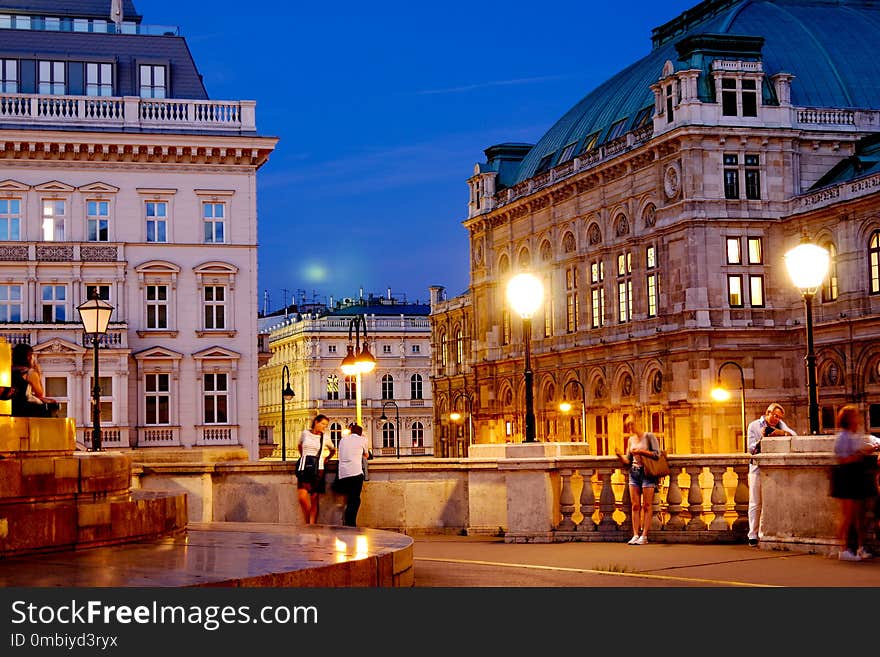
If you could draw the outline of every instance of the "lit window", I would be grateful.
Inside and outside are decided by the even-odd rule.
[[[764,283],[762,275],[749,275],[750,295],[750,303],[752,307],[764,307]]]
[[[456,364],[459,365],[463,364],[464,360],[464,341],[462,329],[458,329],[456,333],[455,339],[456,343]]]
[[[880,231],[874,231],[871,236],[869,244],[870,287],[870,293],[875,294],[880,292]]]
[[[762,239],[759,237],[750,237],[748,240],[748,244],[749,264],[763,264],[763,256]]]
[[[577,267],[573,265],[565,269],[566,283],[566,332],[571,333],[577,331],[578,325],[578,276]]]
[[[87,201],[87,240],[93,242],[105,242],[109,241],[109,201]]]
[[[581,152],[582,154],[594,150],[597,146],[598,140],[601,132],[595,132],[585,138],[583,148],[582,146]]]
[[[356,399],[357,393],[357,385],[355,376],[351,375],[347,375],[344,379],[344,396],[346,400],[352,400]]]
[[[502,310],[502,344],[505,345],[510,344],[511,338],[511,325],[510,312],[506,308]]]
[[[217,203],[203,202],[204,239],[205,243],[225,243],[225,203]]]
[[[743,282],[742,275],[728,275],[728,291],[729,307],[743,307],[743,302],[742,288]]]
[[[164,66],[158,65],[140,65],[139,70],[140,76],[139,85],[141,98],[151,98],[164,99],[167,95],[166,70]]]
[[[170,376],[166,373],[145,374],[145,425],[170,425]]]
[[[0,241],[17,241],[21,239],[20,227],[21,223],[21,201],[18,199],[0,199]]]
[[[839,283],[836,262],[837,254],[835,245],[832,243],[828,243],[824,246],[829,253],[829,269],[823,285],[822,302],[829,302],[834,301],[838,298],[839,290]]]
[[[23,306],[22,289],[22,285],[13,285],[5,284],[0,286],[0,322],[18,322],[22,321],[22,310]]]
[[[727,247],[727,264],[742,264],[740,249],[740,239],[737,237],[729,237],[726,239]]]
[[[218,286],[210,285],[204,287],[204,317],[205,321],[204,328],[207,330],[221,330],[226,328],[225,316],[226,318],[225,307],[226,303],[225,286]]]
[[[62,322],[66,321],[66,285],[41,285],[42,322],[49,323]]]
[[[591,289],[591,324],[592,328],[598,328],[604,325],[605,306],[604,283],[604,263],[601,261],[592,262],[590,267]]]
[[[647,317],[656,317],[658,310],[658,298],[659,294],[658,285],[658,275],[655,273],[650,273],[647,277],[647,287],[648,307]]]
[[[424,428],[421,422],[417,421],[413,423],[411,432],[412,444],[413,447],[424,447]]]
[[[145,203],[146,221],[146,232],[147,242],[163,243],[168,241],[168,231],[167,227],[168,215],[168,203],[163,201],[149,201]]]
[[[44,241],[64,241],[65,235],[66,202],[61,200],[43,200],[43,211],[42,232]]]
[[[223,373],[210,373],[204,375],[204,424],[224,424],[228,423],[228,399],[227,374]]]

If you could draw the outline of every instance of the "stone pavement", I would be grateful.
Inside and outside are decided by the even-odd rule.
[[[445,536],[415,536],[414,555],[415,587],[774,587],[880,587],[880,556],[863,563],[842,562],[825,556],[782,551],[761,550],[743,545],[712,545],[652,544],[633,546],[622,543],[506,544],[500,538]]]

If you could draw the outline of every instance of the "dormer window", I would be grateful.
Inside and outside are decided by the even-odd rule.
[[[653,106],[649,106],[644,108],[637,113],[634,123],[634,128],[636,129],[644,126],[650,123],[652,116]]]
[[[585,138],[583,147],[581,150],[581,154],[586,153],[595,149],[597,145],[600,134],[599,132],[595,132]]]
[[[5,93],[18,93],[18,62],[14,59],[0,59],[0,92]]]
[[[613,124],[609,130],[609,133],[606,141],[611,141],[623,135],[625,132],[627,117],[619,120]]]
[[[721,100],[723,116],[732,116],[757,117],[757,81],[753,79],[739,79],[725,76],[721,81]]]
[[[549,154],[544,156],[540,161],[536,170],[536,174],[542,173],[550,169],[553,160],[555,155],[555,152]]]
[[[39,61],[38,72],[39,76],[38,85],[39,94],[46,95],[64,95],[66,90],[65,61]]]
[[[91,96],[113,96],[112,75],[112,65],[108,63],[86,63],[86,95]]]
[[[166,67],[162,65],[140,65],[139,70],[139,94],[141,98],[156,98],[163,99],[167,97],[167,84]]]
[[[666,115],[667,123],[670,123],[674,121],[674,92],[673,85],[671,84],[666,86],[665,95],[666,111]]]
[[[562,154],[559,159],[559,162],[562,163],[567,161],[571,159],[574,153],[575,147],[576,149],[577,142],[573,142],[568,145],[563,149]]]

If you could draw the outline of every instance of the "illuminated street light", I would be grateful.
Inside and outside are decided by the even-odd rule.
[[[525,366],[524,370],[526,411],[525,418],[525,442],[536,442],[536,424],[534,412],[533,387],[533,373],[531,369],[530,347],[531,335],[531,318],[542,303],[544,294],[542,282],[536,277],[528,273],[522,273],[513,277],[508,283],[506,291],[508,301],[514,310],[522,317],[525,354]]]
[[[91,451],[102,451],[100,420],[101,411],[100,406],[101,389],[99,381],[99,344],[101,336],[105,335],[114,307],[105,301],[100,299],[96,285],[92,290],[88,300],[77,307],[84,327],[84,332],[92,337],[93,349],[93,371],[92,408],[92,440]]]
[[[728,361],[720,364],[716,380],[716,386],[711,390],[710,395],[715,401],[722,402],[730,401],[731,393],[722,386],[721,377],[721,373],[724,367],[728,365],[734,366],[739,370],[741,381],[740,394],[741,428],[744,445],[744,451],[747,451],[747,442],[746,425],[744,395],[745,381],[743,368],[737,363],[732,361]]]

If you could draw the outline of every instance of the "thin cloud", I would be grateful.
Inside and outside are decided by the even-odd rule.
[[[416,93],[422,95],[442,94],[461,93],[479,89],[501,86],[531,84],[554,80],[564,79],[569,76],[559,75],[553,76],[546,76],[505,80],[492,81],[456,87],[442,89],[422,90]]]

